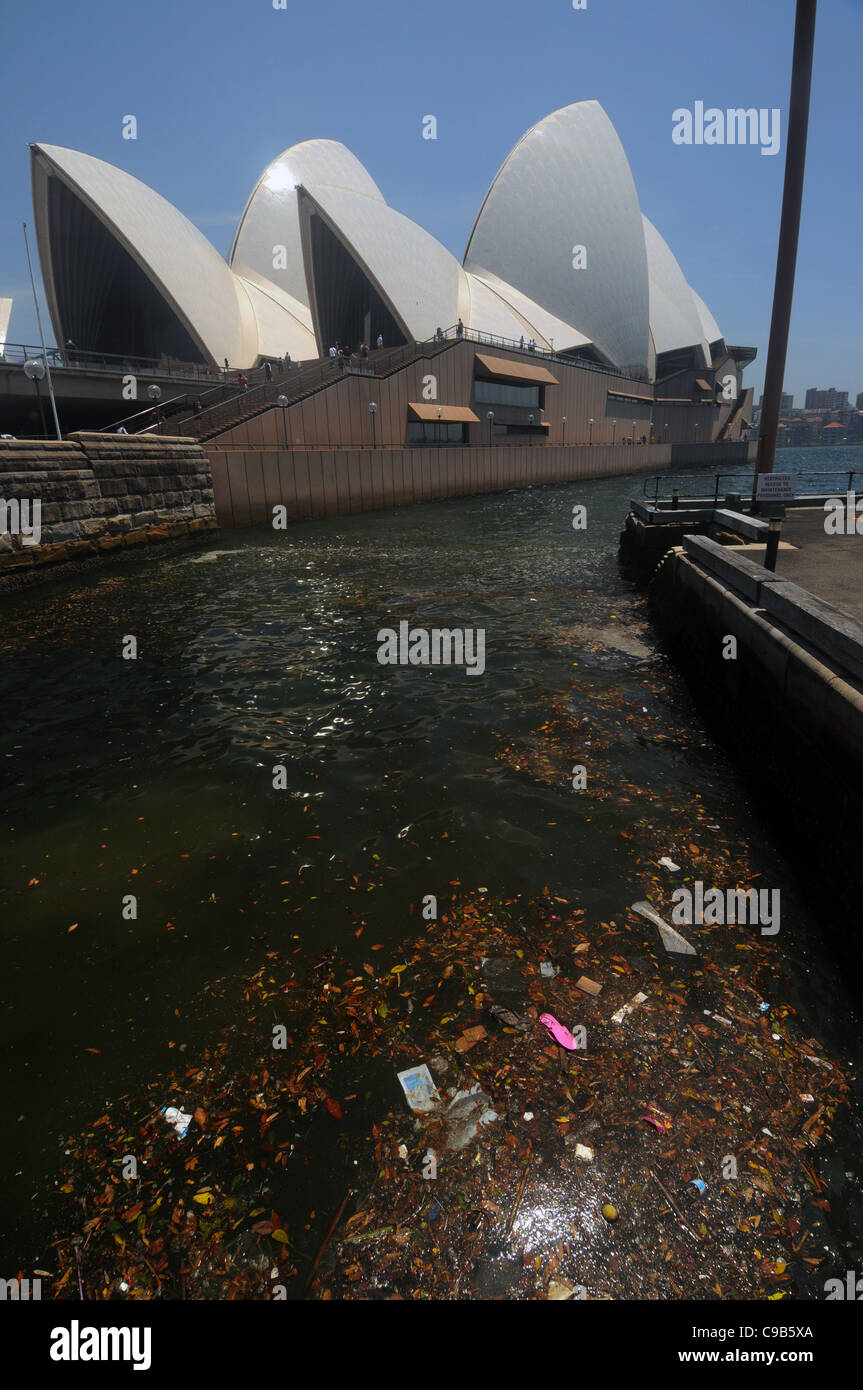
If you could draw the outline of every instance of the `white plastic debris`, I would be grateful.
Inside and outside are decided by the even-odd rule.
[[[588,1146],[578,1143],[575,1147],[575,1154],[576,1158],[586,1162],[592,1162],[594,1158],[594,1150]]]
[[[409,1105],[412,1110],[419,1113],[427,1113],[433,1110],[439,1102],[440,1098],[432,1077],[426,1064],[421,1065],[399,1072],[397,1076]]]
[[[667,952],[674,953],[697,955],[696,949],[662,919],[647,902],[642,901],[632,905],[631,910],[639,915],[644,917],[656,926],[660,933],[662,943]]]
[[[549,962],[541,962],[539,967],[541,976],[545,978],[555,978],[559,972],[559,968]]]
[[[398,1147],[398,1154],[399,1158],[406,1162],[408,1161],[408,1150],[406,1144],[402,1143]]]
[[[624,1005],[612,1015],[611,1021],[618,1024],[623,1022],[626,1017],[647,1000],[648,996],[647,994],[640,992],[635,994],[629,1002]]]
[[[163,1107],[162,1113],[167,1123],[173,1127],[180,1138],[185,1137],[193,1115],[184,1113],[177,1107],[172,1106],[170,1107]]]
[[[661,866],[673,872],[680,871],[680,866],[675,863],[668,856],[663,856],[658,861]]]
[[[534,1113],[530,1111],[525,1111],[523,1117],[524,1121],[532,1121],[534,1117]]]

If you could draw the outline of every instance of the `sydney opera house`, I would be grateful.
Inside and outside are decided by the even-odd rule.
[[[373,178],[343,144],[312,139],[289,148],[268,166],[250,195],[226,260],[182,213],[138,179],[90,155],[42,143],[31,146],[34,211],[44,288],[58,343],[71,342],[82,352],[251,370],[265,362],[326,360],[331,345],[427,344],[441,331],[510,348],[509,371],[479,363],[478,376],[511,384],[500,403],[528,404],[548,415],[545,388],[561,377],[511,369],[526,344],[565,370],[606,371],[618,379],[619,415],[637,414],[632,433],[647,436],[647,409],[659,399],[697,412],[675,416],[676,438],[739,440],[748,426],[741,372],[755,350],[729,347],[711,311],[689,284],[665,239],[643,214],[624,148],[599,103],[584,101],[556,111],[529,130],[505,159],[479,207],[461,262],[422,227],[389,206]],[[469,418],[481,423],[475,407],[490,394],[470,389]],[[584,434],[587,423],[571,418],[571,432]]]

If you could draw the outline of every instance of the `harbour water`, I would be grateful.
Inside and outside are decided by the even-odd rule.
[[[738,857],[759,884],[781,889],[783,928],[776,939],[776,990],[852,1077],[859,1058],[860,990],[821,946],[815,869],[791,858],[756,817],[742,772],[713,741],[649,626],[645,597],[621,574],[615,552],[629,497],[641,494],[642,478],[623,478],[481,497],[292,526],[287,532],[229,532],[202,553],[159,556],[31,591],[5,602],[1,685],[4,719],[2,806],[3,1055],[2,1122],[5,1156],[0,1215],[4,1268],[55,1267],[50,1244],[72,1220],[59,1191],[65,1150],[118,1096],[145,1095],[158,1079],[219,1041],[237,1004],[229,988],[261,969],[269,951],[294,952],[305,969],[328,957],[360,972],[373,942],[391,956],[412,943],[424,895],[450,896],[450,885],[528,904],[561,896],[597,924],[615,920],[648,891],[659,860],[696,836],[702,851]],[[417,627],[485,630],[483,676],[470,678],[463,667],[381,666],[376,659],[380,628]],[[859,1092],[837,1122],[828,1162],[839,1195],[822,1238],[850,1269],[860,1257]],[[337,1148],[321,1150],[302,1190],[307,1211],[325,1207],[365,1129],[399,1103],[384,1061],[368,1075],[363,1114],[350,1121]],[[775,466],[814,470],[863,466],[863,450],[782,451]],[[305,1222],[298,1206],[290,1217],[311,1251],[320,1238],[320,1213]],[[543,734],[553,717],[580,731],[577,745],[563,746]],[[588,789],[573,792],[574,763],[588,766]],[[588,507],[587,530],[571,528],[573,505]],[[127,636],[137,639],[137,659],[122,657]],[[283,790],[272,785],[276,766],[285,768]]]

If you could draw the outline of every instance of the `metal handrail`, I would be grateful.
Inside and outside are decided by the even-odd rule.
[[[164,410],[168,405],[188,399],[185,393],[162,402],[162,400],[131,415],[123,417],[100,429],[98,433],[107,433],[112,432],[131,421],[147,415],[155,415],[157,425],[159,412]]]
[[[176,360],[157,359],[118,354],[97,353],[75,347],[71,348],[48,347],[44,352],[51,366],[56,369],[90,369],[94,370],[148,372],[164,376],[180,376],[211,380],[223,370],[203,363],[186,363]],[[0,365],[22,365],[31,358],[41,359],[43,355],[42,346],[8,343],[0,345]]]
[[[693,473],[687,474],[667,473],[644,478],[642,496],[647,496],[649,485],[654,484],[654,503],[659,501],[659,484],[664,481],[677,485],[680,481],[689,479],[704,480],[712,477],[714,481],[714,490],[713,497],[714,505],[718,500],[721,479],[741,479],[747,484],[747,493],[751,487],[753,476],[753,471],[742,473],[738,471],[733,473]],[[811,470],[804,467],[796,470],[797,474],[804,474],[808,477],[819,478],[840,478],[847,479],[847,491],[852,491],[854,475],[859,474],[863,478],[863,468],[844,470]]]
[[[457,324],[442,331],[442,339],[448,341],[452,339],[469,341],[528,354],[532,357],[540,357],[566,365],[571,365],[629,380],[648,382],[649,378],[646,373],[599,364],[586,359],[538,347],[530,350],[521,340],[509,339],[499,335],[486,334],[464,327],[460,334]]]

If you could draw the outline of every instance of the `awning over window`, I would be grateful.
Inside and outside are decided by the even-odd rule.
[[[496,376],[518,381],[551,384],[559,384],[557,379],[547,368],[508,360],[479,353],[475,353],[475,360],[486,370]]]
[[[606,395],[619,399],[630,401],[636,401],[653,404],[655,399],[651,396],[644,396],[628,392],[608,390]]]
[[[469,407],[461,406],[450,406],[424,402],[422,403],[409,403],[409,417],[415,420],[448,423],[479,423],[479,418]]]

